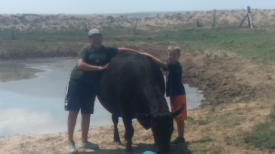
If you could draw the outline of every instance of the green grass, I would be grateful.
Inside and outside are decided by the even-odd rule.
[[[243,122],[241,121],[245,121],[245,117],[240,114],[237,113],[232,115],[233,114],[223,114],[219,115],[217,114],[213,111],[214,112],[210,112],[204,116],[199,116],[195,118],[193,117],[188,117],[188,122],[193,125],[206,125],[210,123],[216,123],[221,126],[226,127],[231,127],[239,125]]]
[[[220,115],[219,118],[216,119],[216,122],[220,125],[226,127],[231,127],[239,125],[244,121],[245,121],[245,117],[240,115],[237,113],[233,114],[228,114]]]
[[[172,41],[176,42],[180,44],[182,43],[190,46],[192,50],[197,51],[202,51],[206,50],[214,52],[221,50],[223,51],[236,53],[246,58],[251,58],[259,60],[264,61],[268,60],[269,61],[275,60],[275,45],[274,47],[275,39],[275,32],[269,32],[257,30],[252,31],[237,29],[217,29],[213,30],[201,29],[188,29],[190,30],[167,31],[162,32],[157,36],[160,41]]]
[[[188,121],[190,124],[197,125],[207,125],[210,121],[209,122],[210,118],[209,120],[208,116],[204,116],[206,117],[198,117],[196,118],[188,117]]]
[[[122,46],[124,42],[134,43],[137,42],[142,42],[150,44],[153,43],[163,43],[167,44],[170,42],[181,46],[188,47],[188,51],[192,52],[194,51],[215,53],[220,51],[237,54],[245,58],[252,59],[263,62],[271,62],[275,60],[275,32],[270,32],[259,30],[250,31],[250,30],[227,28],[228,29],[200,29],[196,28],[192,29],[183,29],[181,28],[169,30],[165,29],[149,31],[139,31],[134,35],[131,29],[113,28],[108,27],[103,30],[105,39],[108,44],[116,44],[116,46]],[[10,30],[5,31],[0,31],[0,56],[2,56],[4,51],[6,55],[14,55],[26,52],[35,53],[50,49],[46,54],[53,55],[60,55],[50,53],[60,52],[66,55],[67,52],[77,52],[74,50],[79,50],[79,47],[87,42],[86,31],[79,31],[75,30],[58,32],[21,32]],[[69,46],[71,50],[65,47]],[[20,52],[16,51],[21,48]]]
[[[252,145],[257,148],[264,149],[275,149],[275,123],[269,122],[266,123],[258,125],[256,129],[251,132],[251,133],[246,136],[244,140],[246,144]]]
[[[273,122],[275,122],[275,107],[274,105],[271,111],[270,116],[270,117]]]
[[[85,39],[86,37],[86,33],[85,31],[81,31],[73,30],[69,31],[51,32],[34,31],[30,32],[24,32],[13,30],[7,30],[3,31],[4,30],[0,31],[0,40],[16,40],[14,41],[25,40],[47,42],[51,42],[60,41],[64,42],[69,41],[69,42],[74,41],[81,41]]]
[[[190,151],[191,149],[192,153],[197,154],[207,154],[209,151],[209,146],[210,148],[212,141],[213,143],[213,139],[210,138],[206,136],[207,137],[203,137],[199,140],[191,144],[190,145]]]

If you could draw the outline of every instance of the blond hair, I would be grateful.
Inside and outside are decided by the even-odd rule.
[[[175,51],[179,53],[181,52],[181,48],[177,46],[168,46],[168,51],[170,52],[171,51]]]

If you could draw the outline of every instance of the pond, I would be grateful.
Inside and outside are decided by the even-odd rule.
[[[64,98],[66,93],[66,89],[71,71],[77,61],[75,58],[51,58],[49,59],[40,59],[9,61],[0,62],[0,136],[5,136],[39,134],[61,132],[66,131],[67,114],[64,110]],[[96,99],[95,108],[95,113],[91,119],[91,127],[96,127],[112,125],[111,116],[100,104]],[[202,92],[185,84],[187,96],[188,109],[193,109],[199,106],[203,98]],[[79,129],[79,123],[77,128]]]

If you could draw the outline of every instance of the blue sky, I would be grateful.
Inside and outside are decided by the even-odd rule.
[[[248,5],[250,5],[254,8],[275,9],[275,0],[40,0],[0,0],[0,13],[5,14],[26,13],[49,14],[56,14],[60,13],[65,14],[83,14],[106,13],[118,13],[141,12],[164,11],[180,11],[201,10],[224,9],[237,9],[244,8]]]

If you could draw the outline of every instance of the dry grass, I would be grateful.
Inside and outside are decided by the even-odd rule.
[[[225,154],[223,153],[234,154],[238,153],[245,154],[268,154],[274,152],[266,147],[261,149],[255,148],[246,144],[244,138],[261,123],[265,122],[269,114],[271,104],[266,103],[263,108],[259,102],[245,102],[247,103],[242,103],[222,105],[218,105],[214,108],[209,106],[189,112],[189,119],[198,119],[205,116],[208,117],[208,123],[201,124],[188,119],[186,133],[186,138],[189,144],[187,148],[195,154]],[[66,153],[66,135],[62,133],[63,134],[35,136],[24,136],[5,139],[0,139],[0,154],[33,154],[37,153],[46,154],[61,154]],[[100,145],[101,150],[94,152],[84,152],[87,154],[97,153],[98,154],[118,154],[124,152],[124,146],[114,144],[112,140],[112,127],[108,128],[99,128],[90,130],[89,139],[90,139]],[[153,138],[151,132],[144,130],[140,125],[135,124],[134,148],[135,154],[139,154],[146,150],[153,150]],[[172,146],[172,154],[182,154],[182,147],[178,146]],[[235,114],[246,118],[230,118],[230,120],[226,119],[229,124],[221,122],[225,119],[225,117]],[[78,145],[80,142],[80,132],[76,132],[76,139]],[[123,127],[120,126],[121,137],[123,135],[124,131]],[[176,131],[172,136],[176,138]],[[228,122],[232,120],[234,122]]]
[[[208,123],[202,125],[199,123],[195,123],[191,121],[188,121],[187,126],[187,139],[190,143],[190,150],[196,153],[209,153],[213,154],[218,153],[228,153],[232,154],[239,153],[245,153],[249,154],[254,153],[268,153],[271,151],[267,149],[269,148],[256,149],[252,147],[246,146],[244,139],[248,133],[252,131],[254,127],[261,123],[265,122],[269,114],[270,108],[269,110],[270,104],[267,103],[263,108],[258,102],[248,102],[244,103],[230,104],[224,105],[226,104],[216,106],[213,113],[213,107],[206,107],[203,109],[198,110],[191,113],[192,118],[195,119],[203,117],[207,117]]]

